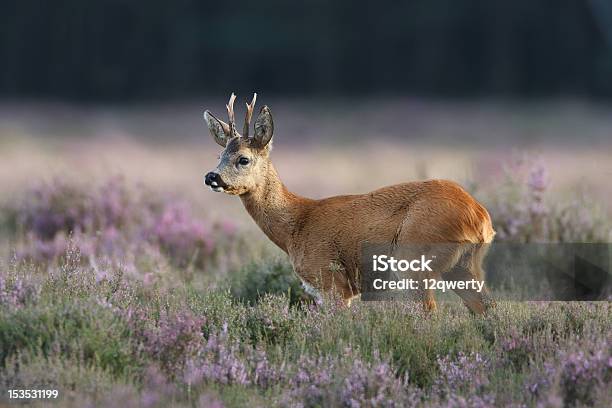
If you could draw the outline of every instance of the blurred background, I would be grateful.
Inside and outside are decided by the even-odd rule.
[[[585,190],[610,212],[612,159],[612,3],[606,0],[506,1],[465,0],[370,1],[314,1],[303,2],[235,0],[231,2],[187,1],[43,1],[0,1],[0,181],[5,199],[27,186],[57,178],[95,183],[116,175],[187,196],[200,211],[211,217],[227,216],[252,227],[237,199],[203,190],[202,175],[215,166],[220,148],[211,140],[201,116],[205,108],[223,117],[228,94],[237,92],[241,117],[245,101],[258,91],[258,103],[271,106],[276,125],[274,161],[289,189],[313,197],[360,192],[396,182],[433,177],[451,178],[467,186],[496,186],[512,158],[528,153],[544,162],[552,190],[568,198]]]
[[[139,2],[122,0],[94,1],[63,0],[52,2],[26,0],[4,3],[0,17],[2,72],[0,78],[0,89],[6,96],[62,99],[83,102],[113,101],[118,102],[196,98],[210,94],[225,95],[232,89],[245,93],[254,90],[286,97],[350,95],[411,95],[441,97],[548,97],[555,96],[612,97],[612,4],[606,0],[488,1],[484,0],[334,1],[315,0],[304,2],[234,0],[230,3],[188,0]]]

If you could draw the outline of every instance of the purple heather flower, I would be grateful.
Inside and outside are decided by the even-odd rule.
[[[481,390],[489,384],[488,375],[490,364],[481,354],[473,352],[469,354],[465,354],[461,352],[455,357],[448,356],[438,357],[437,361],[440,374],[434,383],[433,388],[438,394],[449,396],[466,389],[472,389]]]
[[[40,286],[30,281],[25,281],[22,277],[16,276],[9,280],[5,274],[0,274],[0,307],[5,306],[11,308],[16,308],[21,307],[34,300],[37,298],[40,292]]]
[[[550,184],[550,180],[548,174],[548,172],[546,168],[540,160],[534,162],[529,170],[527,184],[531,192],[536,192],[541,193],[545,192]]]
[[[35,188],[26,192],[21,202],[12,209],[23,235],[19,239],[17,254],[19,258],[42,263],[56,260],[63,256],[67,248],[67,237],[72,237],[79,248],[84,262],[94,262],[92,258],[111,258],[125,261],[129,258],[157,252],[173,264],[183,267],[192,265],[201,269],[210,260],[217,247],[231,242],[235,234],[235,227],[231,222],[223,221],[218,224],[208,223],[193,216],[187,204],[172,198],[152,194],[141,188],[130,189],[121,177],[114,177],[98,188],[87,188],[71,185],[59,180]]]

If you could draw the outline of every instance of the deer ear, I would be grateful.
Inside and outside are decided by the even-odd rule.
[[[266,147],[272,138],[274,129],[273,121],[270,109],[266,106],[263,106],[255,123],[255,131],[253,139],[258,147],[262,148]]]
[[[213,116],[207,109],[204,113],[204,118],[213,137],[216,142],[223,147],[227,146],[228,137],[230,130],[229,125]]]

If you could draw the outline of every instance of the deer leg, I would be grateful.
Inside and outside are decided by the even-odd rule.
[[[470,311],[476,314],[483,314],[490,306],[488,299],[490,299],[486,288],[484,286],[481,292],[474,288],[460,289],[456,288],[452,290],[463,300],[463,302]],[[445,279],[451,281],[469,281],[475,278],[472,272],[460,266],[445,276]]]
[[[294,270],[300,278],[307,293],[315,297],[317,303],[321,303],[326,299],[340,303],[348,308],[352,301],[359,296],[359,289],[352,286],[348,278],[343,266],[336,262],[328,260],[333,258],[333,254],[323,255],[320,251],[316,251],[317,257],[311,257],[307,258],[305,263],[309,265],[309,268],[296,268],[294,265]]]
[[[484,278],[485,274],[482,268],[482,263],[487,252],[489,248],[489,243],[485,244],[477,244],[474,248],[473,254],[471,258],[471,262],[469,265],[472,276],[474,276],[474,279],[479,280],[484,282]],[[483,287],[483,301],[485,305],[485,310],[497,306],[494,300],[491,296],[485,284]]]
[[[323,297],[320,292],[320,291],[316,289],[310,284],[303,279],[301,279],[302,285],[303,288],[305,292],[313,298],[314,298],[316,304],[321,304],[323,301]]]
[[[483,281],[483,272],[481,266],[482,260],[486,251],[486,247],[478,245],[471,248],[464,254],[462,258],[447,274],[443,275],[444,279],[450,281],[463,281],[468,282],[474,280],[479,281]],[[481,292],[472,286],[462,289],[456,288],[452,290],[461,298],[470,311],[476,314],[482,314],[495,305],[486,287],[483,284]]]
[[[436,310],[437,306],[435,298],[435,290],[431,288],[425,288],[425,280],[430,279],[439,279],[444,273],[452,268],[460,257],[461,253],[457,245],[451,244],[429,244],[401,243],[394,253],[395,258],[409,260],[423,258],[429,260],[429,269],[414,273],[413,271],[409,277],[417,279],[419,288],[417,294],[417,300],[422,303],[423,309],[427,312],[432,312]],[[415,231],[407,230],[404,232],[413,239],[417,234]],[[421,236],[421,242],[426,242],[427,237]]]
[[[423,292],[423,309],[427,312],[435,312],[437,309],[437,305],[434,294],[434,290],[432,289],[424,289]]]

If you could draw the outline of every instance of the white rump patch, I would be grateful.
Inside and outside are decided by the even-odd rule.
[[[302,286],[307,294],[308,294],[314,297],[317,304],[321,304],[323,302],[323,298],[320,292],[311,285],[306,282],[302,280]]]

